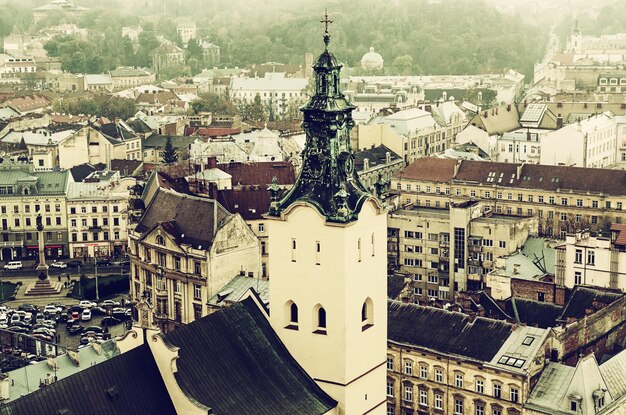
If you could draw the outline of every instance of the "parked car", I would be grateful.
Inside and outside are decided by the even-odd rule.
[[[101,324],[107,326],[111,326],[119,324],[122,322],[121,320],[115,317],[110,316],[106,316],[101,320]]]
[[[121,320],[125,320],[129,318],[130,318],[130,310],[125,308],[117,307],[118,308],[113,308],[112,312],[112,316],[117,318]]]
[[[40,333],[35,333],[37,334],[33,334],[32,336],[41,340],[48,341],[46,342],[51,342],[55,339],[51,336],[46,334]]]
[[[28,328],[23,327],[21,326],[17,326],[13,325],[13,326],[8,327],[8,330],[18,333],[27,333],[29,332]]]
[[[78,312],[77,311],[73,311],[70,315],[69,317],[73,322],[76,321],[80,320],[80,318],[81,314]],[[68,321],[69,323],[69,318]]]
[[[107,310],[104,308],[99,306],[97,307],[93,307],[90,309],[92,313],[92,315],[105,315],[107,314]]]
[[[68,328],[69,335],[75,335],[82,332],[84,328],[82,325],[78,324],[75,324]]]
[[[110,266],[111,264],[111,260],[108,258],[98,258],[96,261],[96,265],[99,266]]]
[[[24,268],[23,267],[23,265],[21,261],[9,261],[8,263],[4,265],[4,269],[15,270]]]
[[[85,332],[89,332],[90,331],[96,333],[100,333],[100,334],[104,332],[103,328],[98,326],[89,326],[84,329]]]
[[[55,261],[51,263],[50,266],[54,268],[59,268],[63,269],[68,267],[69,266],[65,263],[60,261]]]
[[[35,305],[29,304],[23,304],[18,307],[18,311],[32,312],[31,313],[38,311],[38,309]]]
[[[97,306],[97,304],[88,300],[82,300],[79,302],[79,306],[84,309],[85,308],[91,308]]]
[[[48,305],[44,307],[43,314],[49,314],[54,315],[58,312],[60,312],[59,308],[53,305]]]
[[[74,268],[81,267],[83,266],[83,262],[80,260],[78,260],[74,259],[76,260],[71,260],[66,263],[67,267]]]
[[[101,305],[103,307],[119,307],[120,305],[120,303],[116,301],[112,300],[104,300]]]
[[[92,315],[90,309],[84,309],[81,315],[81,320],[84,321],[90,321],[92,317]]]

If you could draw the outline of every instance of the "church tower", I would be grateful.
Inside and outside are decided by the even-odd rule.
[[[326,26],[324,37],[325,49],[313,65],[315,85],[314,94],[303,108],[303,127],[306,133],[302,170],[294,187],[279,200],[277,186],[270,186],[272,201],[269,214],[269,252],[272,263],[272,275],[270,279],[270,323],[295,358],[321,388],[338,401],[339,415],[384,414],[386,409],[386,339],[387,335],[386,214],[379,200],[368,192],[361,183],[354,169],[354,156],[351,151],[349,133],[354,124],[352,113],[354,108],[340,91],[340,64],[328,48],[330,37],[327,25],[332,22],[327,15],[322,21]]]

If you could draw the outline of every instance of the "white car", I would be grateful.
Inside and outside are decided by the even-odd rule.
[[[63,268],[61,269],[67,268],[67,264],[63,262],[57,261],[53,261],[50,266],[56,268]]]
[[[48,305],[44,308],[43,313],[46,314],[55,314],[60,311],[56,306],[52,305]]]
[[[97,306],[97,304],[88,300],[83,300],[79,302],[79,306],[83,308],[89,309],[93,307]]]
[[[9,261],[5,266],[4,264],[4,269],[14,270],[23,268],[23,265],[21,261]]]
[[[81,320],[84,321],[90,321],[92,316],[91,311],[92,310],[86,309],[82,312],[81,316]]]

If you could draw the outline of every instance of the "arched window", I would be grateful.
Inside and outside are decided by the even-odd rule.
[[[156,238],[156,244],[161,245],[165,245],[165,240],[163,236],[161,235],[157,235]]]
[[[363,331],[373,326],[373,304],[372,299],[368,297],[364,302],[362,306],[361,312],[362,328]]]
[[[296,304],[294,303],[292,303],[290,307],[290,323],[298,324],[298,308]]]
[[[314,306],[312,311],[313,333],[318,334],[326,334],[327,322],[327,316],[325,308],[320,304]]]
[[[318,327],[321,328],[326,328],[326,312],[324,308],[322,307],[321,306],[318,310]]]
[[[298,306],[291,300],[286,302],[284,308],[284,312],[285,328],[294,330],[298,330],[299,315],[298,314]]]

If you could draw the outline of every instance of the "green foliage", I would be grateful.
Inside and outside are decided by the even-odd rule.
[[[83,114],[103,116],[112,119],[119,118],[124,120],[133,116],[136,112],[136,106],[133,100],[117,97],[111,97],[100,104],[92,99],[85,98],[81,98],[74,100],[58,100],[53,103],[53,111],[63,113],[76,114]]]
[[[198,99],[191,102],[191,107],[194,113],[197,114],[201,112],[210,112],[214,114],[225,115],[234,115],[238,112],[237,108],[228,98],[215,94],[201,94]]]
[[[163,162],[167,164],[175,163],[178,159],[178,155],[174,147],[173,148],[172,140],[170,136],[168,136],[166,142],[163,154]]]
[[[497,92],[491,89],[481,88],[474,88],[467,91],[464,98],[465,100],[470,102],[475,105],[479,106],[482,108],[488,108],[497,105]],[[478,98],[479,92],[483,94],[480,101]]]
[[[129,275],[108,275],[106,276],[99,276],[98,281],[99,295],[101,299],[108,298],[121,293],[128,293],[130,286]],[[81,276],[79,282],[74,284],[72,291],[67,295],[73,298],[95,300],[95,278],[88,279]]]
[[[172,79],[178,77],[191,76],[191,69],[190,67],[179,62],[171,62],[161,68],[158,72],[158,80],[167,80]]]

